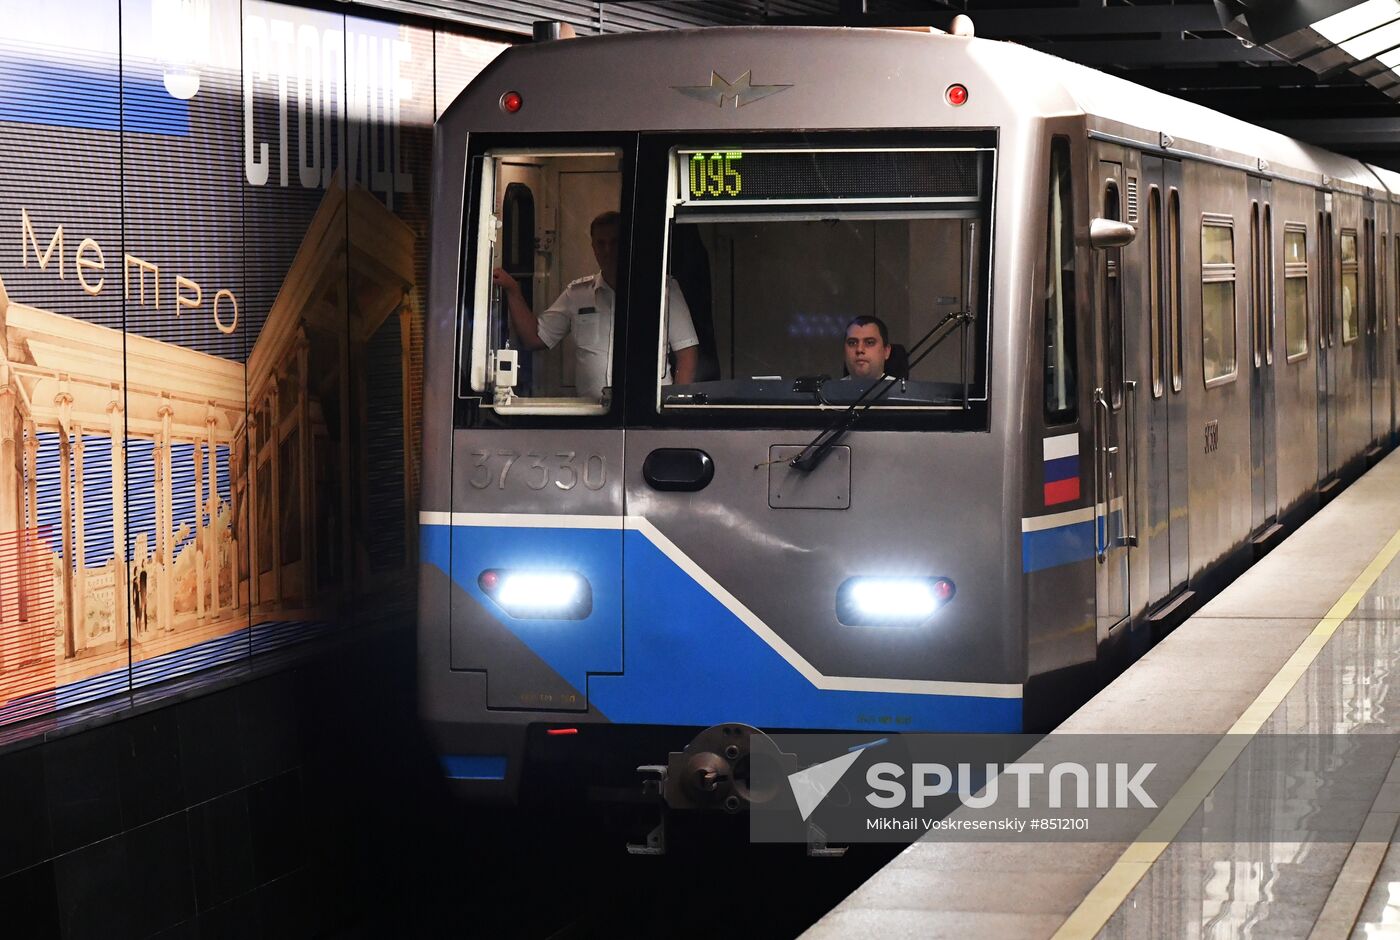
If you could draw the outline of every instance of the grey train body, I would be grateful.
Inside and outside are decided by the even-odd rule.
[[[883,30],[744,28],[622,35],[509,49],[448,108],[437,123],[430,306],[426,350],[419,645],[420,709],[456,788],[476,798],[515,800],[535,759],[586,762],[616,776],[681,748],[698,729],[727,722],[777,729],[1015,731],[1047,728],[1097,689],[1106,660],[1140,652],[1390,445],[1396,429],[1396,265],[1400,177],[1023,48],[979,39]],[[628,312],[618,335],[617,369],[650,363],[631,349],[656,345],[668,217],[653,189],[666,186],[665,146],[826,146],[827,135],[849,150],[934,141],[995,151],[968,246],[966,307],[976,307],[982,354],[977,401],[923,418],[864,418],[810,475],[783,463],[826,426],[836,411],[660,414],[654,377],[618,376],[616,400],[583,417],[493,411],[491,391],[466,382],[483,260],[475,260],[480,147],[617,147],[621,163]],[[595,572],[590,614],[551,634],[513,621],[481,591],[497,550],[518,558],[555,549]],[[928,623],[911,629],[843,625],[832,606],[840,584],[860,575],[949,578],[957,593]],[[665,448],[707,454],[714,477],[697,490],[659,488],[644,468],[649,455]],[[1091,246],[1090,220],[1123,219],[1137,232],[1127,245]],[[634,745],[626,732],[650,729],[660,747]],[[955,83],[969,92],[961,107],[944,94]],[[1300,286],[1306,339],[1296,342]],[[524,103],[514,114],[502,105],[509,91]],[[1219,314],[1230,297],[1234,334]]]

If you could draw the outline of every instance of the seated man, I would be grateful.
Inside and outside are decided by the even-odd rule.
[[[596,217],[590,225],[591,246],[600,269],[596,273],[574,280],[544,313],[537,317],[526,302],[518,282],[501,267],[492,272],[493,282],[505,290],[513,330],[523,350],[551,349],[567,334],[573,332],[577,346],[576,388],[579,396],[601,401],[603,388],[611,385],[613,319],[618,262],[621,218],[618,212],[605,212]],[[683,294],[675,280],[669,278],[667,343],[676,360],[674,381],[679,384],[693,383],[698,356],[698,341]],[[663,386],[672,383],[669,361],[662,379]]]
[[[844,342],[845,367],[849,378],[866,381],[877,379],[885,374],[886,365],[892,352],[886,325],[879,317],[863,315],[853,319],[847,326]]]

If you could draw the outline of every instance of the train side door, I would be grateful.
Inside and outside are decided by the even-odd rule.
[[[1326,484],[1338,470],[1337,459],[1339,450],[1336,391],[1336,336],[1334,287],[1335,283],[1332,217],[1332,193],[1318,191],[1317,196],[1317,214],[1318,228],[1317,251],[1318,293],[1317,368],[1318,474],[1319,483]]]
[[[1367,354],[1370,370],[1370,386],[1371,433],[1368,457],[1375,459],[1386,441],[1391,417],[1391,359],[1386,353],[1389,339],[1386,319],[1384,252],[1387,205],[1368,202],[1365,209],[1364,271],[1367,297],[1366,339],[1368,348]]]
[[[1387,325],[1390,330],[1390,341],[1384,345],[1391,363],[1391,419],[1389,441],[1393,446],[1397,441],[1397,432],[1400,428],[1400,373],[1400,206],[1390,203],[1387,207],[1387,216],[1390,221],[1387,235],[1382,241],[1382,259],[1392,273],[1387,292]]]
[[[1129,478],[1130,455],[1134,442],[1127,429],[1138,398],[1126,389],[1124,371],[1124,322],[1122,248],[1107,248],[1094,251],[1095,341],[1095,387],[1092,398],[1094,437],[1097,633],[1100,641],[1127,619],[1130,611],[1129,555],[1134,523],[1132,482]],[[1121,163],[1101,161],[1098,166],[1094,216],[1117,221],[1123,220],[1123,173]]]
[[[1251,176],[1249,180],[1250,306],[1251,454],[1252,531],[1257,535],[1267,529],[1275,520],[1277,513],[1277,474],[1275,448],[1276,417],[1273,358],[1273,341],[1275,314],[1271,196],[1271,180]]]
[[[1186,440],[1185,436],[1186,402],[1182,380],[1180,191],[1182,171],[1180,162],[1143,154],[1142,161],[1145,211],[1139,229],[1140,250],[1147,259],[1146,283],[1149,366],[1140,396],[1146,430],[1139,471],[1145,479],[1143,521],[1140,538],[1148,568],[1147,608],[1165,610],[1167,601],[1184,586],[1188,572]]]

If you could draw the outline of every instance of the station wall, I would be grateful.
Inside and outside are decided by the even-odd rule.
[[[42,5],[0,0],[0,411],[0,729],[283,646],[374,622],[412,623],[432,123],[437,115],[504,44],[447,31],[250,0],[96,0]]]

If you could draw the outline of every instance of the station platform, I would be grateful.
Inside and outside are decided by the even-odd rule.
[[[912,844],[804,934],[810,940],[869,935],[888,937],[1387,937],[1400,938],[1400,760],[1391,761],[1400,730],[1400,605],[1400,451],[1394,452],[1364,475],[1073,715],[1051,735],[1208,735],[1217,744],[1178,782],[1152,821],[1132,842],[975,842],[925,838]],[[1348,736],[1346,747],[1363,736],[1387,761],[1369,776],[1340,774],[1316,788],[1288,794],[1293,818],[1305,820],[1312,835],[1215,842],[1189,830],[1211,804],[1231,798],[1229,773],[1243,747],[1268,735]],[[1349,838],[1315,837],[1327,827],[1349,831]]]

